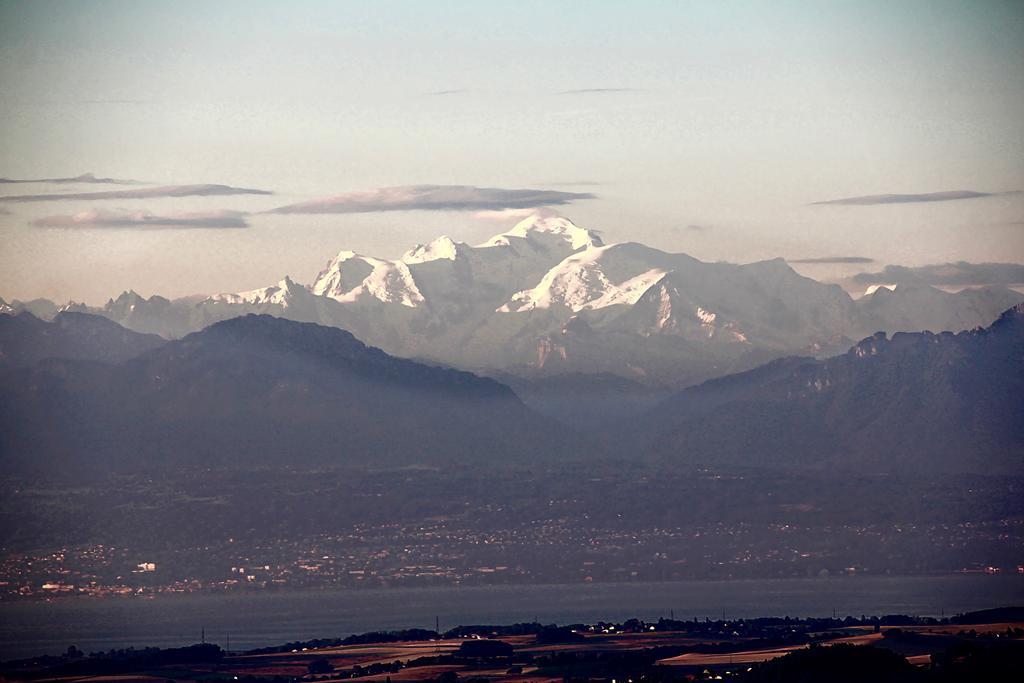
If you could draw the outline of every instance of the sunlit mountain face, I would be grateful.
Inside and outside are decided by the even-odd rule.
[[[500,372],[528,378],[575,373],[609,373],[653,387],[679,387],[755,366],[773,358],[794,354],[824,356],[843,351],[854,341],[879,331],[962,330],[987,325],[1024,295],[1004,287],[970,288],[953,295],[921,284],[882,287],[856,300],[839,287],[799,275],[782,259],[747,264],[711,263],[631,242],[606,245],[598,234],[550,213],[525,218],[513,228],[473,247],[443,236],[428,244],[415,246],[396,261],[341,251],[308,286],[287,277],[274,285],[251,291],[177,300],[126,293],[96,309],[76,304],[71,309],[97,313],[137,331],[178,338],[216,321],[254,312],[346,329],[388,353],[486,372]],[[59,308],[34,304],[44,314]]]

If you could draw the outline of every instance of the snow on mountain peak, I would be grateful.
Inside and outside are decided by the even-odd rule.
[[[425,301],[406,263],[359,255],[351,251],[345,250],[339,253],[318,276],[312,287],[313,294],[329,297],[343,303],[354,302],[365,297],[370,297],[385,303],[397,303],[407,307],[416,307]]]
[[[529,239],[533,236],[552,236],[570,245],[573,251],[585,248],[605,246],[597,231],[579,227],[566,217],[557,215],[538,212],[524,219],[518,223],[509,231],[496,236],[482,246],[506,246],[512,243],[510,238],[520,238]]]
[[[890,291],[895,291],[898,285],[894,284],[875,284],[867,287],[863,295],[864,296],[870,296],[874,294],[878,291],[882,289]]]
[[[575,313],[585,309],[597,309],[620,304],[634,305],[644,293],[665,276],[667,269],[644,258],[647,254],[634,253],[637,245],[615,244],[614,245],[590,247],[571,255],[549,271],[535,288],[518,292],[497,312],[523,312],[536,309],[546,309],[556,305],[564,305]]]
[[[341,250],[334,258],[331,263],[340,263],[349,260],[353,259],[362,258],[360,254],[350,250]]]
[[[407,264],[420,263],[444,259],[453,261],[457,259],[460,252],[466,248],[466,244],[455,241],[446,235],[444,235],[425,245],[418,244],[403,255],[400,260]]]
[[[287,308],[295,295],[305,293],[306,289],[293,281],[287,274],[283,279],[276,284],[267,287],[236,293],[224,293],[211,296],[209,300],[215,302],[231,304],[275,304]]]

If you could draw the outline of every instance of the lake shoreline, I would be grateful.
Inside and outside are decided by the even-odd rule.
[[[72,597],[46,602],[33,601],[0,603],[0,660],[62,652],[72,643],[86,652],[129,647],[176,647],[198,642],[204,629],[207,641],[220,643],[229,637],[235,651],[277,645],[291,641],[344,636],[361,632],[419,627],[433,628],[436,618],[444,628],[472,624],[502,624],[536,621],[561,624],[637,618],[655,620],[673,615],[678,619],[775,616],[883,615],[950,616],[956,613],[1024,603],[1024,575],[959,574],[934,576],[846,576],[801,578],[679,581],[651,583],[602,583],[345,590],[284,591],[271,593],[201,594],[115,599]]]

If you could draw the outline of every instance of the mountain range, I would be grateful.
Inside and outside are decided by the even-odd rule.
[[[525,393],[545,392],[530,385],[545,378],[596,375],[620,377],[661,393],[754,367],[770,360],[795,354],[823,357],[844,351],[855,341],[880,331],[958,331],[988,325],[1003,311],[1024,299],[1024,295],[1006,288],[967,289],[955,294],[924,286],[881,287],[855,301],[841,287],[800,276],[782,258],[749,264],[710,263],[634,243],[605,244],[599,235],[557,215],[534,215],[476,247],[443,236],[392,261],[342,250],[310,284],[300,285],[287,276],[276,284],[256,290],[171,300],[156,295],[147,299],[129,290],[99,309],[73,303],[60,307],[46,300],[0,303],[0,312],[28,311],[47,319],[61,310],[100,314],[136,332],[179,338],[219,321],[253,313],[341,328],[390,354],[517,380]]]
[[[43,321],[27,311],[17,315],[0,315],[0,370],[20,366],[27,366],[48,358],[80,359],[114,363],[124,361],[164,345],[166,340],[156,335],[139,333],[129,330],[101,316],[66,311],[57,313],[50,322]]]
[[[23,312],[0,326],[0,354],[13,359],[0,378],[0,458],[7,471],[69,473],[161,467],[314,466],[319,464],[373,466],[457,464],[488,458],[516,461],[555,456],[566,444],[553,422],[530,411],[506,385],[473,374],[396,358],[365,345],[343,330],[265,316],[250,315],[224,321],[175,341],[163,341],[146,351],[150,338],[123,330],[120,336],[108,334],[106,346],[85,345],[61,358],[68,345],[56,344],[34,361],[19,351],[42,337],[86,338],[95,329],[114,324],[97,316],[62,313],[50,324]]]
[[[556,463],[605,458],[652,461],[664,464],[887,473],[1020,473],[1024,445],[1024,303],[1005,311],[991,326],[958,333],[876,333],[833,358],[790,357],[682,390],[640,410],[628,420],[608,421],[599,429],[557,423],[528,408],[508,387],[492,379],[391,356],[338,329],[263,315],[249,315],[217,323],[175,342],[131,332],[95,315],[63,313],[46,323],[26,313],[0,320],[0,449],[0,463],[13,471],[76,472],[110,468],[357,465],[390,466]],[[621,377],[574,375],[575,397],[585,403],[607,383],[622,392]]]
[[[856,344],[844,354],[829,359],[783,358],[753,370],[710,381],[675,394],[635,420],[620,433],[610,436],[654,458],[680,463],[866,472],[939,473],[1020,473],[1024,461],[1024,303],[1005,311],[990,327],[955,333],[878,333]]]

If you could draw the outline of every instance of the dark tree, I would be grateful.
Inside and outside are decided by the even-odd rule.
[[[513,647],[508,643],[498,640],[492,640],[481,639],[477,640],[469,640],[462,642],[458,650],[455,654],[460,657],[483,658],[488,658],[510,657],[513,653]]]
[[[869,680],[875,683],[902,683],[915,680],[918,673],[904,657],[891,651],[872,647],[839,644],[831,646],[813,646],[758,665],[741,680],[745,683],[815,683],[819,681],[828,681],[832,683],[862,683]]]
[[[320,659],[315,659],[309,662],[308,667],[309,673],[314,675],[319,674],[326,674],[333,671],[333,667],[328,659],[324,658],[318,658]]]

